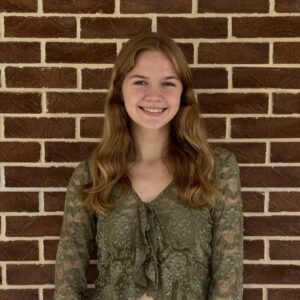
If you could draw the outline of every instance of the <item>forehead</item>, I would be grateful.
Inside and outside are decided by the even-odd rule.
[[[129,73],[135,72],[136,71],[151,72],[155,70],[160,72],[172,74],[176,74],[176,72],[173,64],[169,57],[162,51],[160,50],[148,50],[140,52],[137,56],[136,56],[134,68]]]

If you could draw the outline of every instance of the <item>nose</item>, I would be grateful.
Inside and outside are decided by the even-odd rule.
[[[160,102],[162,99],[163,98],[159,88],[158,87],[150,86],[146,94],[146,100],[149,101]]]

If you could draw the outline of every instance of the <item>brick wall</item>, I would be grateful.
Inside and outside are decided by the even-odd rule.
[[[117,0],[0,0],[0,226],[0,299],[44,300],[53,299],[54,266],[56,249],[61,225],[65,188],[76,163],[87,157],[97,142],[103,123],[103,101],[111,68],[117,53],[128,38],[142,31],[158,31],[173,37],[183,49],[194,73],[194,86],[206,121],[210,141],[222,145],[235,152],[240,166],[245,218],[245,250],[244,299],[259,300],[300,299],[300,66],[300,0]],[[88,275],[90,283],[96,278],[94,263]]]

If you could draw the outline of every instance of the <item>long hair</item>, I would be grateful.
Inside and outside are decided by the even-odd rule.
[[[121,190],[121,202],[127,198],[132,187],[127,167],[129,162],[133,162],[137,156],[130,130],[130,120],[122,100],[122,84],[125,77],[134,67],[137,55],[143,51],[150,50],[160,50],[170,59],[173,64],[175,71],[183,86],[179,110],[170,123],[170,142],[163,154],[163,161],[173,178],[179,196],[188,206],[196,208],[211,207],[220,194],[214,186],[211,179],[214,167],[213,153],[207,141],[204,123],[200,115],[200,111],[194,94],[192,82],[192,75],[184,55],[178,45],[170,38],[154,33],[144,33],[133,38],[124,45],[117,58],[113,69],[108,93],[105,102],[104,112],[105,116],[102,139],[89,158],[90,175],[91,181],[84,190],[86,196],[84,201],[87,206],[99,212],[104,213],[117,205],[110,200],[110,195],[114,186],[119,183]]]

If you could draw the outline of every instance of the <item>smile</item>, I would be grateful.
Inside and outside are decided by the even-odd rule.
[[[166,108],[154,108],[140,107],[141,109],[148,112],[159,113],[163,112]]]

